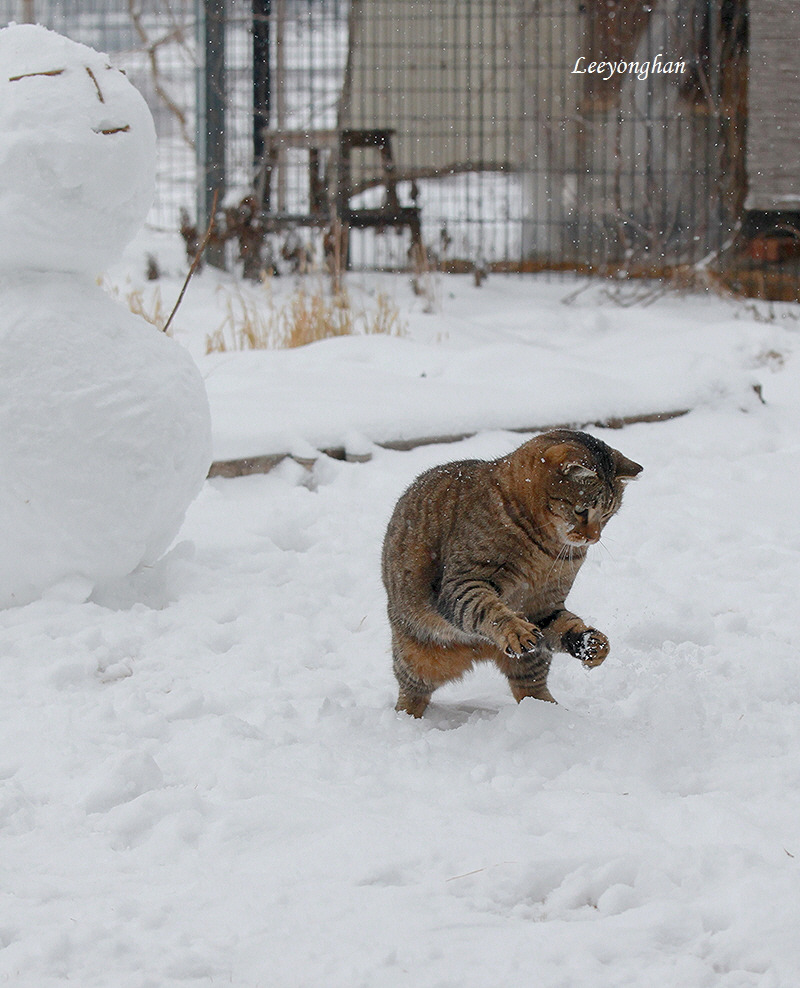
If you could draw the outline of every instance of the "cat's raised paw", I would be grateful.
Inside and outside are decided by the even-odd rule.
[[[589,629],[582,637],[581,652],[579,656],[584,665],[589,668],[595,667],[599,665],[604,661],[608,654],[610,649],[610,643],[606,636],[602,633],[594,629]]]
[[[521,618],[517,618],[503,629],[505,641],[504,653],[512,658],[518,658],[538,650],[543,642],[542,632],[534,625]]]
[[[581,661],[585,667],[592,668],[601,664],[608,655],[610,648],[609,639],[601,632],[591,628],[581,632],[566,632],[563,637],[563,644],[566,650]]]

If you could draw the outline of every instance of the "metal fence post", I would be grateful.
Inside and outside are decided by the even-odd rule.
[[[197,89],[198,112],[197,116],[198,228],[201,232],[208,226],[215,193],[218,192],[218,200],[221,205],[224,199],[226,178],[225,159],[226,133],[226,85],[225,52],[226,17],[225,0],[198,0],[197,9],[198,51],[202,56]],[[215,267],[225,268],[224,247],[210,244],[206,252],[206,260]]]
[[[253,149],[254,167],[258,169],[264,166],[264,131],[269,125],[271,106],[270,26],[271,9],[272,5],[271,0],[252,0],[253,46]]]

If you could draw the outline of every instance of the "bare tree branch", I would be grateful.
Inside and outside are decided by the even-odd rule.
[[[153,84],[156,94],[169,111],[177,120],[183,140],[194,149],[194,141],[189,133],[187,117],[184,111],[172,98],[161,81],[160,67],[158,61],[158,51],[160,47],[173,42],[183,43],[184,39],[182,26],[176,24],[168,33],[157,39],[152,40],[144,27],[141,8],[137,4],[136,0],[128,0],[128,8],[132,24],[142,44],[142,49],[147,55],[150,66]]]

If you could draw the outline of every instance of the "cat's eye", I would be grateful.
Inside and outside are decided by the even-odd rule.
[[[588,521],[588,516],[589,512],[587,508],[581,508],[575,507],[574,511],[576,516],[582,521],[584,522]]]

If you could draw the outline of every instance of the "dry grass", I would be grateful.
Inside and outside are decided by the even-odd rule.
[[[160,290],[157,286],[152,293],[149,308],[145,301],[144,292],[140,289],[132,291],[128,294],[126,301],[131,312],[142,317],[161,332],[165,331],[167,320],[169,315],[164,308],[161,296]]]
[[[436,275],[436,265],[432,260],[432,254],[420,243],[414,247],[411,252],[412,270],[411,284],[413,292],[424,299],[424,306],[423,311],[428,314],[432,314],[440,310],[439,285]]]
[[[390,296],[383,292],[377,292],[374,311],[365,315],[365,325],[364,332],[371,334],[379,334],[399,337],[405,335],[407,328],[400,315],[399,309]]]
[[[310,289],[306,283],[299,283],[287,299],[278,304],[274,297],[268,279],[259,293],[246,295],[240,290],[226,298],[226,315],[220,327],[206,338],[206,353],[234,351],[299,347],[323,339],[342,336],[375,334],[403,336],[406,328],[395,303],[386,293],[378,292],[372,305],[364,308],[355,308],[346,289],[330,293],[322,282]]]
[[[282,313],[281,327],[282,333],[278,345],[284,347],[298,347],[326,338],[350,335],[354,334],[355,324],[354,314],[347,293],[343,290],[331,295],[324,294],[321,290],[312,293],[308,292],[304,286],[300,285],[296,289]]]
[[[266,349],[272,347],[276,329],[274,309],[270,306],[262,308],[255,299],[247,298],[240,290],[236,295],[227,294],[225,302],[226,315],[221,325],[211,334],[206,336],[206,353],[235,350]]]
[[[111,284],[108,279],[98,279],[98,284],[112,297],[126,305],[133,314],[141,317],[161,332],[164,332],[169,315],[164,306],[159,286],[149,289],[140,288],[125,290]]]

